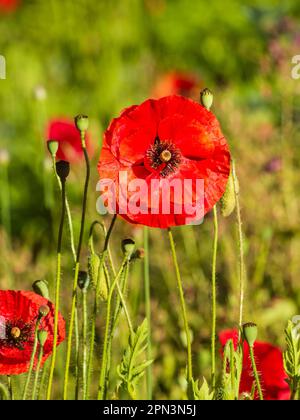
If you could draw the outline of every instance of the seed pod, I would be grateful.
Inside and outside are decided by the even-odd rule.
[[[88,116],[80,114],[75,117],[75,123],[76,127],[79,131],[83,132],[87,131],[87,130],[89,126],[89,121]]]
[[[38,333],[38,338],[39,344],[43,347],[48,337],[48,332],[45,330],[39,330]]]
[[[210,110],[211,107],[213,102],[213,95],[211,91],[207,88],[204,88],[200,93],[200,100],[202,105],[208,110]]]
[[[251,322],[247,323],[246,322],[243,326],[243,336],[246,341],[250,347],[253,347],[257,337],[257,326],[255,323]]]
[[[55,140],[48,140],[47,143],[47,147],[50,154],[54,157],[55,157],[59,147],[59,142]]]
[[[40,317],[44,317],[47,316],[50,311],[50,310],[49,306],[45,305],[42,305],[41,307],[40,305],[39,312]]]
[[[46,280],[38,280],[33,283],[32,287],[34,291],[34,292],[49,300],[49,295],[48,284]]]

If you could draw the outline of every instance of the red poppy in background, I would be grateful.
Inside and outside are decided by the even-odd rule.
[[[52,352],[53,344],[54,312],[54,305],[46,299],[39,295],[29,291],[22,291],[0,290],[0,317],[1,322],[0,339],[0,375],[16,375],[28,371],[30,362],[34,339],[34,332],[35,326],[39,312],[39,308],[43,305],[47,305],[50,310],[46,316],[41,319],[39,328],[47,331],[48,336],[43,349],[44,353],[42,363],[42,365]],[[65,339],[65,321],[59,313],[58,330],[58,345]]]
[[[157,99],[165,96],[174,95],[180,95],[188,97],[192,99],[199,97],[199,93],[203,86],[202,85],[194,74],[181,72],[172,71],[161,76],[159,78],[155,84],[153,89],[152,96]]]
[[[47,140],[55,140],[59,142],[59,146],[56,157],[60,160],[65,160],[71,163],[75,163],[78,162],[84,158],[82,150],[81,143],[80,133],[76,127],[73,121],[66,119],[56,119],[49,122],[47,129]],[[87,133],[86,138],[86,143],[87,149],[90,155],[94,152],[93,151],[89,137]]]
[[[166,228],[171,226],[187,224],[192,220],[196,221],[196,214],[201,213],[201,217],[209,211],[223,195],[230,170],[230,156],[227,143],[222,133],[218,122],[215,116],[198,103],[180,96],[175,95],[156,100],[150,99],[138,106],[132,106],[124,110],[119,117],[113,120],[104,135],[104,142],[98,166],[101,183],[110,180],[114,183],[116,194],[116,212],[130,222],[155,227]],[[182,193],[171,190],[169,199],[170,205],[170,210],[168,214],[161,209],[165,199],[164,186],[166,182],[179,181],[183,186]],[[144,196],[128,189],[128,183],[132,181],[144,181],[148,189]],[[124,211],[124,199],[129,203],[134,202],[138,194],[142,211],[131,211],[129,207]],[[195,210],[194,214],[186,210],[182,204],[185,194],[189,195],[190,202],[195,209],[202,205],[201,212]],[[185,180],[192,180],[192,189],[188,192],[184,185]],[[195,188],[197,179],[204,183],[200,192]],[[154,194],[157,201],[155,208],[148,194]],[[127,176],[127,183],[123,182],[124,176],[120,177],[120,172]],[[156,183],[156,188],[153,192],[152,182]],[[181,213],[177,210],[181,205]]]
[[[258,371],[260,373],[260,377],[264,399],[269,400],[288,400],[290,397],[290,392],[289,387],[286,381],[287,376],[284,370],[283,361],[283,356],[281,350],[277,347],[271,344],[264,342],[256,341],[254,345],[254,353]],[[254,380],[249,353],[249,345],[244,341],[243,348],[244,353],[243,358],[243,368],[240,386],[240,393],[251,393]],[[232,339],[236,348],[238,341],[238,334],[236,330],[224,330],[218,335],[222,346],[224,346],[229,339]],[[257,394],[254,399],[259,399]]]
[[[7,13],[15,11],[19,5],[20,1],[18,0],[0,0],[0,12],[7,12]]]

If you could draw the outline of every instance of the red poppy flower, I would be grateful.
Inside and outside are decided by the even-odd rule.
[[[50,121],[47,130],[47,139],[55,140],[59,142],[59,146],[56,157],[60,160],[65,160],[74,163],[84,159],[82,150],[81,143],[80,133],[73,122],[67,119],[59,119]],[[86,144],[90,156],[93,152],[89,136],[87,134],[86,139]]]
[[[286,381],[287,377],[284,370],[283,361],[283,356],[281,350],[277,347],[271,344],[264,342],[256,341],[254,345],[254,352],[257,368],[260,374],[260,378],[264,397],[267,400],[286,400],[290,398],[290,392],[289,387]],[[243,348],[244,353],[243,360],[243,368],[240,386],[240,393],[251,393],[254,380],[249,353],[249,345],[244,341]],[[229,339],[233,339],[234,345],[237,346],[238,338],[238,334],[236,330],[224,330],[218,336],[223,347]],[[258,400],[258,394],[254,397]]]
[[[0,0],[0,11],[3,12],[12,12],[16,10],[19,4],[19,0]]]
[[[150,99],[138,106],[132,106],[124,110],[119,117],[113,120],[104,135],[104,141],[98,168],[101,183],[108,185],[108,190],[115,189],[116,203],[114,210],[127,220],[134,223],[163,228],[199,221],[216,203],[224,193],[230,170],[230,156],[227,143],[222,133],[218,122],[214,115],[199,104],[189,99],[175,95],[156,100]],[[170,188],[176,183],[183,188]],[[140,192],[133,188],[140,183]],[[108,202],[108,208],[112,209]]]
[[[157,81],[153,89],[153,98],[159,98],[171,95],[180,95],[192,98],[196,98],[199,97],[199,91],[201,90],[202,86],[195,75],[190,73],[178,72],[174,71],[165,74],[161,76]]]
[[[46,304],[50,310],[48,314],[41,319],[39,328],[47,331],[48,336],[44,346],[43,364],[52,352],[53,344],[54,310],[53,304],[46,299],[39,295],[29,291],[22,291],[0,290],[0,319],[1,323],[0,338],[0,375],[16,375],[28,371],[29,367],[34,339],[34,330],[40,307]],[[58,345],[65,339],[65,322],[60,314],[59,316],[58,329]]]

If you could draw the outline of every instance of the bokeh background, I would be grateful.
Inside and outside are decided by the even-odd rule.
[[[99,157],[102,135],[111,118],[128,105],[141,102],[147,98],[179,93],[198,99],[200,89],[207,86],[214,92],[214,111],[220,120],[235,159],[240,182],[247,275],[245,319],[258,322],[260,339],[284,346],[284,329],[289,318],[300,313],[300,231],[299,227],[300,81],[291,77],[292,57],[300,53],[300,4],[298,0],[223,1],[157,0],[22,0],[0,1],[0,54],[6,58],[6,80],[0,80],[0,189],[1,214],[0,237],[0,287],[30,289],[33,281],[42,278],[48,279],[51,291],[55,269],[55,253],[60,205],[59,197],[45,145],[49,123],[57,118],[71,119],[78,113],[88,114],[91,122],[92,172],[89,199],[88,224],[99,217],[96,211],[97,161]],[[151,286],[153,323],[155,398],[180,398],[184,388],[184,344],[178,299],[166,232],[152,229],[150,236]],[[195,374],[209,377],[210,305],[209,306],[213,225],[209,214],[201,226],[177,228],[175,234],[188,305],[190,323],[193,334]],[[218,331],[236,326],[238,317],[238,262],[235,218],[234,214],[227,219],[221,219],[218,261]],[[143,290],[143,264],[141,260],[132,267],[127,299],[136,322],[144,316]],[[84,161],[73,163],[68,190],[77,235],[84,176]],[[121,258],[120,240],[128,236],[134,237],[138,246],[143,246],[143,229],[118,220],[112,241],[115,259]],[[68,318],[72,273],[72,262],[66,239],[63,266],[64,317]],[[114,348],[115,361],[119,362],[127,336],[120,328]],[[98,334],[100,343],[104,323],[99,319]],[[64,364],[63,345],[59,364]],[[99,236],[97,244],[100,250],[102,240]]]

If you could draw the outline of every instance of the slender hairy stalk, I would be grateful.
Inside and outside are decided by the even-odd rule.
[[[119,283],[120,282],[116,282],[116,286],[118,294],[117,299],[117,301],[115,307],[115,311],[112,322],[111,340],[112,340],[114,333],[116,327],[118,323],[119,316],[121,312],[121,308],[123,308],[128,327],[131,335],[134,332],[133,329],[132,323],[127,306],[124,296],[124,294],[126,290],[129,271],[129,263],[128,261],[124,268],[123,273],[123,283],[121,287]],[[106,266],[104,266],[104,268],[107,278],[108,276],[108,271]]]
[[[63,399],[66,400],[68,395],[69,371],[71,358],[72,344],[73,331],[75,314],[77,306],[77,286],[79,270],[81,250],[83,238],[85,222],[86,211],[87,203],[87,198],[88,188],[90,176],[90,167],[88,154],[86,149],[85,140],[85,136],[84,132],[81,132],[82,145],[82,149],[84,154],[86,165],[86,177],[85,181],[83,198],[82,207],[82,211],[80,231],[78,244],[76,256],[76,260],[74,277],[72,291],[71,315],[70,318],[69,330],[67,342],[67,352],[65,369],[64,380],[64,384]]]
[[[36,398],[37,392],[37,388],[39,376],[40,370],[43,354],[43,346],[40,346],[38,358],[37,364],[36,368],[35,373],[34,383],[32,393],[32,400],[35,400]]]
[[[68,225],[70,237],[70,245],[74,261],[75,263],[76,261],[76,253],[74,239],[74,234],[72,218],[69,204],[66,192],[65,193],[65,206],[67,215]],[[52,162],[54,174],[55,174],[60,191],[62,190],[62,184],[60,179],[56,171],[56,165],[55,157],[52,157]]]
[[[36,323],[34,333],[34,341],[31,355],[29,367],[26,380],[23,391],[22,400],[25,400],[27,395],[29,385],[33,369],[35,358],[37,348],[38,340],[38,330],[40,322],[40,316],[39,316]]]
[[[125,256],[119,271],[117,275],[114,279],[110,287],[108,296],[107,301],[107,307],[106,322],[103,348],[101,369],[99,379],[98,396],[98,400],[102,400],[104,396],[105,392],[105,382],[107,367],[107,355],[109,340],[109,336],[111,328],[111,306],[113,293],[116,285],[122,273],[124,268],[127,263],[128,258],[129,257]]]
[[[102,253],[100,257],[97,279],[95,294],[94,301],[94,305],[91,323],[90,335],[89,356],[88,360],[87,383],[87,400],[90,396],[90,386],[93,368],[94,360],[95,342],[96,320],[99,304],[100,281],[100,274],[103,269],[103,266],[105,257],[105,253]]]
[[[168,232],[171,249],[173,261],[175,269],[177,281],[179,292],[181,307],[183,322],[186,336],[187,348],[187,380],[189,385],[192,380],[193,376],[192,369],[192,354],[191,343],[190,332],[188,324],[186,307],[185,302],[183,289],[181,277],[178,262],[176,253],[174,240],[172,232],[170,228],[168,228]]]
[[[90,229],[89,240],[90,248],[92,253],[95,253],[94,249],[93,238],[93,229],[98,223],[102,228],[105,235],[105,240],[102,253],[100,259],[97,277],[96,287],[94,301],[94,305],[91,323],[90,339],[89,354],[88,362],[87,379],[87,399],[89,399],[90,390],[90,386],[93,368],[94,360],[95,341],[96,319],[98,311],[99,302],[100,282],[100,274],[103,269],[104,271],[104,265],[107,253],[111,262],[111,258],[109,250],[109,240],[111,236],[116,219],[117,215],[114,215],[111,221],[111,223],[107,232],[104,224],[97,221],[93,222]]]
[[[211,338],[211,378],[213,390],[215,389],[216,381],[216,372],[215,368],[216,364],[216,266],[218,243],[218,220],[217,209],[216,204],[213,209],[214,221],[214,233],[213,248],[212,271],[212,283],[211,285],[212,289],[211,293],[212,305],[212,317]]]
[[[83,389],[83,400],[86,400],[87,396],[87,290],[84,288],[82,291],[82,320],[83,318],[82,325],[82,338],[83,342],[82,359],[82,367]]]
[[[73,223],[69,204],[66,192],[65,193],[65,204],[67,216],[68,224],[70,239],[70,246],[74,261],[76,264],[76,252],[75,247],[74,236]],[[76,372],[75,375],[79,379],[78,371],[79,355],[79,337],[78,322],[78,318],[77,309],[75,309],[75,317],[74,321],[75,335],[75,357],[78,362],[75,368]],[[60,179],[56,171],[56,163],[55,156],[52,156],[52,162],[53,168],[57,181],[60,191],[62,190],[62,184]],[[79,386],[77,382],[76,387],[76,396],[78,396],[78,390]]]
[[[149,257],[149,231],[148,227],[144,227],[144,278],[145,307],[148,328],[147,345],[147,360],[152,360],[152,345],[151,322],[151,306],[150,283]],[[152,365],[148,365],[146,373],[147,393],[147,399],[152,401]]]
[[[258,373],[257,369],[254,355],[253,346],[249,346],[249,351],[252,367],[255,380],[257,389],[259,395],[259,399],[262,400],[263,400],[263,395],[260,382]]]
[[[14,400],[14,395],[12,383],[12,379],[10,375],[7,375],[8,391],[9,389],[10,399],[13,400]]]
[[[58,319],[59,315],[60,293],[61,271],[61,259],[62,239],[64,222],[66,205],[65,188],[65,180],[61,180],[61,198],[62,202],[61,206],[62,208],[61,213],[61,217],[58,236],[57,253],[56,283],[55,296],[54,326],[53,339],[53,348],[49,376],[46,399],[50,401],[51,395],[53,382],[53,378],[56,360],[57,347],[58,335]]]
[[[234,189],[236,204],[236,211],[238,234],[239,260],[239,286],[240,290],[239,295],[239,339],[240,339],[243,320],[243,313],[245,286],[245,275],[244,252],[244,247],[242,226],[241,215],[240,203],[239,198],[239,188],[238,179],[236,173],[235,164],[232,160],[232,172],[234,183]]]

